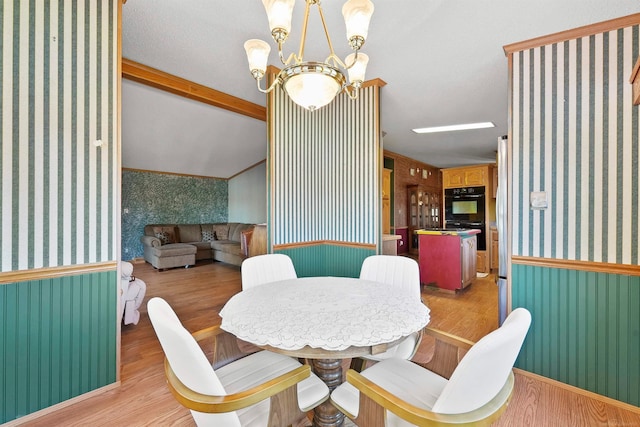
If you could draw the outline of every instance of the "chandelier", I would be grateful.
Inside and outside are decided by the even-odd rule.
[[[278,47],[279,58],[284,66],[269,88],[264,89],[260,88],[260,81],[265,75],[270,48],[269,44],[264,41],[256,39],[247,40],[244,45],[251,73],[256,81],[258,90],[264,93],[271,91],[280,84],[294,102],[308,110],[313,111],[330,103],[342,90],[352,99],[356,99],[364,78],[366,67],[369,59],[367,55],[358,52],[366,40],[370,19],[375,7],[370,0],[349,0],[343,5],[342,12],[345,20],[347,36],[350,47],[354,52],[346,57],[344,62],[335,54],[327,28],[320,0],[305,0],[306,4],[300,44],[297,54],[293,53],[285,60],[282,47],[290,32],[294,0],[262,0],[267,13],[271,34]],[[324,62],[304,61],[304,52],[309,14],[311,6],[317,6],[329,48],[329,55]],[[347,85],[342,69],[347,70],[350,83]]]

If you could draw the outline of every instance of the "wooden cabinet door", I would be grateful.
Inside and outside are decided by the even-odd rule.
[[[490,269],[494,270],[499,268],[499,254],[498,233],[495,228],[492,228],[490,233],[491,237],[491,248],[490,265]]]
[[[465,186],[465,170],[443,170],[443,188],[456,188]]]
[[[476,256],[477,240],[477,236],[474,236],[463,238],[461,242],[461,271],[462,278],[461,288],[471,283],[476,278],[476,264],[477,260]]]
[[[467,186],[481,186],[486,184],[486,168],[471,168],[464,171],[465,180],[464,184]]]
[[[385,234],[390,234],[390,201],[388,198],[386,199],[383,198],[382,203],[382,233]]]

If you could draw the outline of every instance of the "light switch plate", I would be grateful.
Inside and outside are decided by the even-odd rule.
[[[547,196],[546,191],[535,191],[530,193],[530,205],[531,209],[536,210],[546,209],[548,207]]]

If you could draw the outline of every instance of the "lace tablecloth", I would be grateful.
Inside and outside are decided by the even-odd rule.
[[[221,328],[243,340],[261,346],[270,346],[285,350],[298,350],[306,346],[332,351],[344,350],[352,346],[372,346],[392,342],[421,329],[429,322],[429,309],[414,296],[404,295],[388,285],[359,279],[335,277],[310,277],[274,282],[247,289],[232,297],[219,313],[222,318]]]

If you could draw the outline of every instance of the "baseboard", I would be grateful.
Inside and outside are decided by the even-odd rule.
[[[120,380],[113,383],[80,395],[37,411],[18,418],[0,425],[2,427],[16,427],[30,421],[35,420],[43,416],[50,414],[74,404],[85,400],[105,393],[121,386]]]
[[[574,386],[536,374],[516,368],[513,368],[514,372],[519,375],[529,377],[537,381],[543,382],[548,384],[586,397],[592,399],[635,413],[640,414],[640,407],[605,396]]]
[[[133,264],[141,264],[145,262],[144,258],[142,257],[137,257],[129,261]]]

